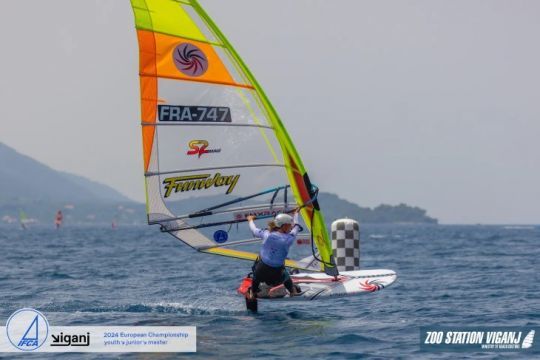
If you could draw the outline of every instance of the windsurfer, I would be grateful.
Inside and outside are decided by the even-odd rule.
[[[300,293],[293,284],[288,272],[285,267],[285,263],[290,247],[294,242],[298,233],[302,229],[298,223],[298,210],[296,210],[293,217],[287,214],[278,214],[273,221],[269,222],[268,230],[262,230],[257,227],[254,222],[255,216],[251,215],[247,217],[250,229],[254,236],[263,240],[259,256],[253,267],[252,287],[248,292],[248,297],[252,299],[256,297],[261,281],[273,286],[283,284],[292,297]]]
[[[55,225],[56,229],[59,229],[61,227],[63,220],[63,215],[61,210],[58,210],[58,211],[55,218]]]

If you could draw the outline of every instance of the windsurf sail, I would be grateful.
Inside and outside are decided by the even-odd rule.
[[[29,221],[27,214],[22,210],[19,210],[19,222],[22,229],[25,230],[27,229],[27,225]]]
[[[55,225],[56,229],[58,229],[62,226],[63,222],[63,214],[61,210],[58,210],[55,216]]]
[[[139,48],[139,66],[144,167],[148,223],[161,225],[162,231],[166,231],[195,249],[206,253],[252,260],[256,259],[257,253],[228,248],[232,245],[252,242],[254,239],[242,239],[242,231],[233,231],[238,224],[246,221],[245,214],[259,214],[258,218],[270,217],[277,212],[289,212],[299,207],[304,221],[311,233],[324,271],[331,275],[338,274],[332,256],[331,244],[317,198],[317,189],[311,182],[302,161],[277,113],[259,84],[230,43],[196,0],[130,0],[134,12]],[[289,259],[287,266],[302,268],[301,264]]]

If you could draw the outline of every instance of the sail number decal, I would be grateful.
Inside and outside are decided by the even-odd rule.
[[[232,193],[241,175],[222,175],[221,173],[217,173],[212,176],[212,174],[207,174],[193,175],[174,177],[167,178],[163,181],[165,193],[164,194],[164,198],[168,198],[173,193],[192,191],[199,191],[206,190],[213,187],[221,187],[228,186],[226,194]]]
[[[196,106],[166,105],[158,105],[158,109],[159,121],[170,122],[205,122],[228,123],[232,122],[231,113],[230,108],[226,107]]]

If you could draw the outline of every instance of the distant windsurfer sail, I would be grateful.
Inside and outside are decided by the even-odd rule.
[[[24,211],[22,210],[20,210],[19,213],[19,222],[22,230],[26,230],[27,229],[27,225],[29,221],[28,217]]]
[[[54,221],[56,229],[58,229],[62,226],[63,222],[63,214],[61,210],[58,210],[55,217],[55,221]]]

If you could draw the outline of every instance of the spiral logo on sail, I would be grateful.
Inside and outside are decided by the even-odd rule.
[[[173,50],[173,59],[175,65],[179,71],[188,76],[197,77],[202,75],[208,70],[208,59],[201,49],[194,45],[189,43],[181,43]]]

